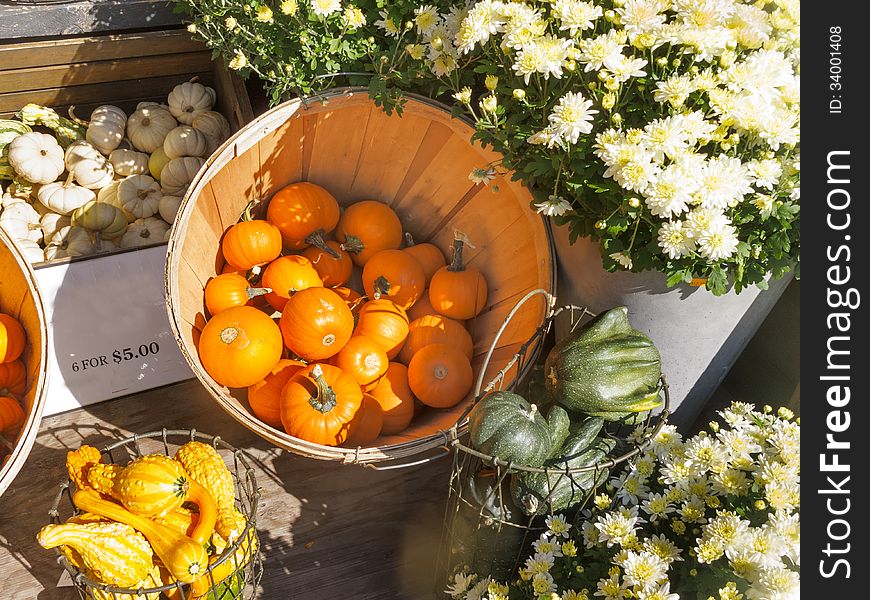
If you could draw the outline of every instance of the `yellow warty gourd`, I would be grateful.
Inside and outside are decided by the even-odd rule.
[[[146,577],[132,586],[128,589],[151,589],[163,586],[161,579],[159,567],[156,564]],[[147,594],[127,594],[123,595],[124,600],[159,600],[162,595],[158,592]],[[123,596],[115,594],[97,589],[92,589],[91,592],[94,600],[117,600]]]
[[[121,523],[105,522],[67,523],[57,525],[47,525],[40,530],[37,536],[38,543],[45,548],[53,548],[63,545],[74,550],[86,575],[97,582],[120,587],[132,587],[146,578],[153,568],[153,551],[146,538],[132,527]]]
[[[215,501],[218,512],[215,531],[228,542],[232,543],[242,532],[246,524],[245,517],[234,507],[235,489],[233,477],[223,460],[213,446],[192,440],[180,447],[176,453],[175,459],[181,463],[189,476],[207,490]]]
[[[67,453],[66,465],[70,480],[73,482],[78,489],[84,489],[92,487],[88,480],[88,472],[94,465],[100,463],[101,459],[101,454],[98,449],[87,445],[83,445],[78,449]]]

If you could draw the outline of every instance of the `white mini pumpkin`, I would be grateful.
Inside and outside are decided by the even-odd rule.
[[[93,254],[96,249],[89,233],[84,228],[73,226],[68,226],[59,230],[52,238],[50,242],[45,249],[45,259],[49,260]]]
[[[150,217],[158,212],[159,201],[162,196],[160,184],[148,175],[132,175],[120,181],[117,190],[117,198],[118,206],[137,219]]]
[[[128,222],[124,212],[116,206],[104,202],[92,201],[73,211],[71,218],[72,225],[82,227],[98,235],[100,239],[114,239],[124,234],[127,230]]]
[[[118,238],[110,240],[111,239],[104,239],[97,237],[94,241],[96,253],[101,253],[112,252],[118,249],[119,247],[117,243]]]
[[[184,157],[171,160],[162,170],[160,181],[163,194],[170,196],[182,196],[191,182],[205,162],[202,158],[196,157]]]
[[[168,103],[171,114],[181,123],[190,125],[195,117],[204,112],[212,109],[216,100],[216,94],[213,88],[194,82],[186,82],[175,86],[168,96]]]
[[[70,171],[73,175],[76,182],[83,187],[93,190],[99,190],[111,184],[114,178],[114,169],[112,163],[102,156],[97,159],[81,159],[77,161],[71,166]]]
[[[162,108],[168,111],[169,109],[167,104],[150,101],[141,101],[136,106],[136,111],[143,108],[156,107]]]
[[[207,155],[209,144],[208,140],[202,132],[190,126],[183,125],[175,128],[167,134],[163,144],[163,149],[167,157],[171,159],[182,157],[202,157]]]
[[[127,136],[136,149],[148,153],[153,153],[157,148],[161,147],[167,134],[177,126],[177,122],[168,110],[156,104],[145,106],[141,106],[130,116],[127,122]]]
[[[64,170],[64,151],[57,141],[53,136],[37,132],[29,132],[15,138],[6,148],[8,162],[18,174],[31,183],[37,183],[44,184],[54,182]]]
[[[26,239],[37,243],[43,239],[43,231],[40,222],[40,216],[34,208],[26,202],[18,202],[5,207],[0,214],[0,226],[14,239]]]
[[[172,229],[171,227],[167,229],[163,239],[164,242],[168,242],[171,236]]]
[[[130,224],[126,232],[120,239],[119,246],[122,248],[128,248],[142,246],[157,243],[164,241],[164,236],[169,228],[168,224],[160,218],[152,217],[134,220],[136,221]]]
[[[57,231],[71,224],[71,217],[52,212],[48,212],[40,217],[40,222],[44,235],[45,240],[50,241]]]
[[[171,225],[174,221],[179,209],[182,197],[176,196],[163,196],[160,200],[158,208],[158,211],[162,219]]]
[[[148,173],[148,165],[149,157],[146,153],[133,150],[123,149],[115,149],[109,156],[109,160],[117,174],[124,176],[143,174]]]
[[[99,107],[92,112],[86,133],[86,140],[106,156],[120,145],[125,133],[127,116],[120,108],[110,105],[104,105]]]
[[[43,248],[36,242],[28,239],[15,239],[14,241],[19,250],[21,251],[27,261],[32,264],[43,262],[45,260]]]
[[[77,208],[92,200],[96,197],[95,193],[91,190],[72,183],[73,172],[70,174],[66,181],[47,184],[42,186],[39,191],[37,196],[39,201],[46,207],[59,214],[67,215]]]
[[[64,159],[66,170],[72,170],[76,163],[82,160],[100,160],[104,158],[100,152],[92,145],[88,142],[83,140],[79,140],[70,145],[65,152]]]
[[[192,120],[191,126],[200,131],[205,135],[209,143],[208,153],[211,153],[229,137],[231,132],[229,123],[221,113],[214,111],[207,111],[200,114]]]

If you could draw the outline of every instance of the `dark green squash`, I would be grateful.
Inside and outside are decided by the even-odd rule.
[[[661,373],[660,354],[649,337],[631,327],[625,307],[617,307],[606,312],[562,341],[550,351],[544,366],[547,390],[567,409],[589,414],[598,414],[607,420],[613,413],[644,412],[660,405],[658,386]]]
[[[524,513],[530,516],[560,513],[582,504],[609,475],[609,469],[599,469],[570,474],[565,472],[566,467],[571,469],[592,466],[604,461],[615,446],[615,441],[609,438],[595,438],[590,445],[587,432],[583,431],[578,434],[572,434],[566,441],[558,458],[546,461],[545,466],[550,467],[554,470],[547,473],[522,472],[514,474],[511,478],[510,489],[513,502],[522,509]]]
[[[558,447],[568,434],[568,414],[561,408],[550,411],[549,420],[544,418],[536,405],[530,404],[519,395],[511,392],[498,391],[488,394],[477,403],[468,415],[469,423],[470,442],[473,448],[485,454],[507,461],[528,466],[540,466],[551,454],[553,447]]]

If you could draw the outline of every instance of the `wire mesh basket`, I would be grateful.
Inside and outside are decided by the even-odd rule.
[[[217,556],[211,556],[203,577],[207,577],[207,591],[198,595],[192,594],[190,585],[174,582],[156,587],[133,589],[118,588],[93,581],[77,568],[57,548],[58,561],[70,575],[81,600],[191,600],[198,598],[209,600],[252,600],[256,596],[263,569],[256,528],[256,518],[260,493],[249,457],[224,441],[218,436],[209,436],[193,430],[170,430],[164,429],[126,438],[103,448],[102,455],[110,462],[121,464],[128,460],[147,454],[161,453],[173,457],[176,449],[191,440],[209,444],[222,456],[232,475],[235,489],[235,505],[247,523],[240,535]],[[49,513],[52,524],[59,524],[80,513],[73,502],[74,484],[69,480],[62,484]],[[228,461],[227,453],[232,454]]]
[[[446,579],[460,572],[473,573],[504,581],[511,579],[527,556],[532,545],[548,528],[547,520],[558,514],[573,526],[582,523],[584,510],[613,467],[640,454],[665,424],[670,413],[670,399],[666,381],[663,374],[659,383],[659,393],[663,400],[661,410],[655,414],[648,412],[608,424],[598,435],[604,442],[594,463],[572,467],[568,461],[536,467],[508,462],[476,450],[455,434],[448,444],[453,450],[453,460],[435,585],[441,590]],[[550,309],[544,321],[508,364],[485,387],[479,379],[475,391],[475,401],[466,413],[489,392],[502,390],[522,393],[543,376],[543,371],[536,366],[529,349],[541,346],[558,318],[569,317],[571,333],[597,315],[585,308],[571,305],[555,308],[555,298],[543,290],[535,290],[520,300],[515,309],[537,294],[546,294]],[[536,477],[540,494],[524,494],[522,482]],[[486,359],[491,355],[498,342],[497,335]],[[516,312],[511,312],[505,321],[505,325]]]

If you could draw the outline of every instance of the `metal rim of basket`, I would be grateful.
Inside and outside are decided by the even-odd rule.
[[[254,472],[244,452],[227,443],[219,436],[211,436],[192,430],[170,430],[163,428],[162,430],[133,435],[103,447],[101,451],[102,455],[112,458],[111,451],[124,446],[132,446],[137,456],[143,455],[139,446],[139,440],[150,438],[162,439],[164,454],[169,455],[169,436],[185,437],[190,441],[199,441],[208,442],[217,450],[223,449],[232,452],[236,477],[250,508],[250,514],[246,514],[246,524],[244,529],[234,542],[225,548],[217,560],[213,563],[209,562],[204,575],[210,578],[210,588],[214,588],[218,583],[231,580],[241,572],[253,566],[259,554],[259,543],[256,532],[255,520],[261,491],[257,486]],[[59,550],[55,549],[58,559],[72,578],[77,588],[82,587],[99,590],[111,594],[111,598],[136,597],[178,590],[181,600],[189,598],[184,587],[190,585],[177,582],[151,588],[126,589],[94,582],[73,566]],[[237,554],[243,543],[251,538],[247,551],[248,559],[246,563],[238,566],[233,573],[219,581],[214,580],[213,570]],[[68,480],[62,483],[49,512],[52,524],[61,524],[59,507],[64,495],[68,496],[71,505],[72,501],[70,490],[73,481]],[[244,471],[244,483],[238,475],[240,464]]]
[[[565,305],[555,308],[556,298],[546,290],[537,289],[528,293],[518,302],[507,316],[494,338],[481,368],[475,390],[475,398],[460,418],[460,422],[464,420],[475,405],[488,393],[503,383],[506,375],[515,364],[525,362],[531,365],[536,358],[526,359],[525,353],[534,342],[540,348],[540,342],[552,326],[556,317],[566,311],[581,313],[572,325],[572,329],[580,325],[585,317],[593,317],[598,316],[587,308],[574,305]],[[573,475],[613,467],[634,457],[647,447],[666,423],[670,414],[670,401],[669,388],[664,373],[660,376],[658,392],[664,396],[662,410],[654,416],[650,411],[639,426],[644,428],[644,433],[632,444],[633,448],[620,455],[592,465],[580,467],[534,467],[504,460],[476,450],[461,442],[456,426],[444,434],[449,437],[448,445],[495,467],[504,467],[508,472],[519,471],[557,475]],[[526,341],[502,370],[484,387],[483,378],[501,336],[522,305],[537,295],[543,295],[548,301],[548,313],[543,323],[539,326],[530,339]],[[507,387],[508,390],[521,380],[523,373],[521,364],[516,376]],[[657,422],[652,425],[653,418]]]

